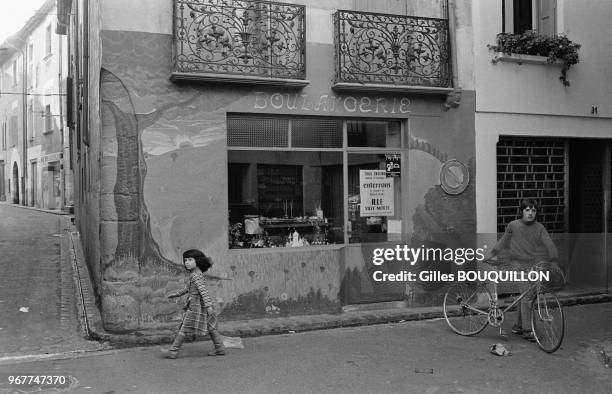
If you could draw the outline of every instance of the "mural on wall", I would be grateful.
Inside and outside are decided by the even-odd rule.
[[[215,261],[210,275],[229,276],[233,281],[212,282],[222,319],[338,311],[340,250],[263,255],[243,254],[227,255],[226,141],[225,122],[227,108],[251,94],[250,88],[231,88],[197,84],[179,85],[170,82],[171,36],[112,31],[103,33],[104,65],[101,77],[102,150],[104,163],[102,177],[109,176],[108,197],[101,200],[102,220],[111,224],[101,241],[104,266],[101,290],[102,310],[105,327],[110,330],[134,330],[147,327],[172,327],[180,315],[179,306],[164,298],[168,291],[180,287],[184,272],[180,256],[186,248],[200,248]]]
[[[173,327],[180,315],[179,305],[165,298],[166,293],[181,286],[185,271],[181,263],[181,253],[188,248],[199,248],[212,257],[214,264],[210,274],[229,277],[233,280],[211,282],[222,319],[337,312],[348,287],[362,284],[361,293],[371,284],[362,267],[345,267],[345,248],[228,252],[226,112],[248,111],[261,89],[213,85],[179,84],[170,83],[172,36],[134,32],[104,31],[102,37],[104,52],[101,80],[101,116],[102,188],[100,207],[103,231],[101,242],[102,267],[101,300],[105,327],[113,331]],[[442,150],[455,151],[437,141],[410,137],[410,152],[419,165],[409,164],[412,180],[407,201],[409,212],[414,213],[409,231],[430,242],[439,229],[447,230],[459,223],[473,223],[473,184],[459,195],[451,196],[440,190],[440,168],[450,157]],[[458,135],[473,132],[468,126],[460,126]],[[429,101],[422,105],[427,109],[438,108]],[[440,205],[447,216],[436,216]]]

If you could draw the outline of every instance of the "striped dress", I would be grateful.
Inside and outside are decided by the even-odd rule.
[[[194,334],[197,336],[207,335],[207,331],[216,330],[217,324],[216,313],[207,313],[205,308],[213,306],[211,298],[208,293],[206,279],[202,272],[192,272],[189,277],[189,282],[186,287],[169,295],[172,297],[177,297],[186,294],[188,295],[184,309],[183,317],[178,329],[182,333],[186,335]]]

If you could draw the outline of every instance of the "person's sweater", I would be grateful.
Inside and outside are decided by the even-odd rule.
[[[545,228],[542,224],[536,221],[530,222],[526,222],[521,219],[517,219],[509,223],[504,234],[493,249],[491,253],[495,255],[504,249],[507,249],[510,258],[515,260],[524,261],[532,261],[541,259],[554,260],[558,259],[558,252],[556,247]]]

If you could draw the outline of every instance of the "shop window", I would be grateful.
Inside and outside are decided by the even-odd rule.
[[[399,122],[373,121],[347,121],[347,135],[349,147],[367,147],[390,148],[399,148],[401,141],[400,126]]]
[[[348,154],[348,208],[349,218],[348,223],[349,243],[358,243],[379,242],[397,240],[401,233],[401,187],[400,176],[387,176],[387,161],[395,154]]]
[[[303,165],[274,165],[258,164],[257,169],[258,203],[260,213],[267,217],[274,217],[291,218],[304,216],[302,175],[303,169]]]
[[[334,118],[280,118],[231,115],[228,119],[228,182],[229,238],[230,248],[289,247],[398,240],[401,235],[401,169],[400,162],[402,143],[400,121],[346,121]],[[345,211],[348,207],[349,218],[345,221]],[[348,194],[344,190],[345,183],[349,185]]]
[[[303,246],[343,243],[342,178],[342,152],[265,151],[231,150],[228,153],[230,179],[228,183],[230,226],[230,248]],[[326,178],[335,182],[333,186],[322,180]]]

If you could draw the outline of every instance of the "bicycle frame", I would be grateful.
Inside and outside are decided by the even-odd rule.
[[[534,282],[528,289],[523,292],[517,297],[514,300],[514,301],[502,309],[500,310],[504,313],[508,312],[511,308],[518,304],[525,296],[534,290],[537,296],[541,293],[535,289],[539,288],[540,284],[539,282]],[[493,282],[494,287],[494,291],[492,294],[492,303],[494,307],[499,308],[498,303],[497,284]],[[482,283],[486,286],[486,282]]]
[[[534,339],[542,350],[551,353],[560,348],[564,334],[564,319],[561,304],[555,294],[546,286],[546,282],[536,281],[525,283],[527,289],[523,291],[507,305],[499,306],[498,282],[490,281],[475,281],[467,283],[457,282],[450,286],[444,297],[444,316],[448,324],[455,333],[466,336],[478,334],[488,325],[499,328],[500,335],[507,336],[502,327],[507,312],[516,306],[528,296],[534,299],[529,307],[532,312],[530,322],[522,322],[531,325]],[[548,267],[539,267],[535,264],[532,269],[540,270]],[[453,320],[456,316],[457,320]]]

